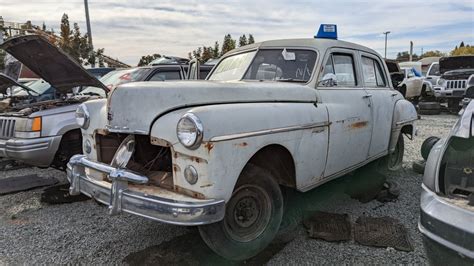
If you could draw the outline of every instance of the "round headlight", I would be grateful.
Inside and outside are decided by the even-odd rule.
[[[437,82],[437,85],[442,86],[444,85],[445,81],[445,79],[439,78]]]
[[[180,119],[177,125],[177,136],[181,144],[190,149],[195,149],[199,147],[202,141],[203,135],[203,127],[201,122],[197,116],[191,113],[187,113]]]
[[[77,109],[75,114],[77,123],[81,128],[86,129],[88,128],[90,120],[90,116],[88,111],[85,105],[83,104],[81,104]]]

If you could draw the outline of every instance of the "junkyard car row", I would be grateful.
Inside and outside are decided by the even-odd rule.
[[[322,33],[322,38],[275,40],[248,45],[233,50],[224,55],[215,66],[201,65],[193,60],[189,66],[180,64],[158,64],[144,67],[112,71],[98,80],[41,37],[33,35],[10,39],[1,46],[63,95],[71,94],[55,100],[9,106],[0,117],[0,155],[43,167],[66,168],[72,195],[84,194],[108,206],[109,214],[115,215],[125,212],[161,222],[185,226],[198,226],[201,237],[212,250],[223,257],[234,260],[243,260],[254,256],[268,246],[278,233],[286,205],[285,192],[288,188],[305,192],[375,161],[386,170],[395,171],[402,167],[405,140],[416,136],[415,121],[418,117],[414,104],[404,97],[418,101],[425,96],[440,91],[421,79],[411,81],[410,68],[401,73],[400,68],[367,47],[330,38]],[[469,104],[448,138],[441,140],[434,146],[426,164],[421,201],[420,231],[426,238],[427,252],[437,255],[436,247],[458,254],[462,263],[474,260],[473,202],[474,186],[472,175],[472,119],[474,103]],[[442,77],[436,84],[448,84],[444,66],[446,59],[439,62]],[[5,79],[2,89],[16,85]],[[86,88],[73,96],[72,88]],[[330,35],[333,31],[330,25],[323,29]],[[180,80],[205,78],[203,81]]]

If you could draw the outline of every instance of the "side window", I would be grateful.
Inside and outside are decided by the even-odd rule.
[[[354,61],[352,55],[346,54],[333,54],[333,63],[334,73],[338,82],[338,86],[356,86],[356,83],[354,67]]]
[[[363,56],[362,57],[362,64],[365,86],[370,87],[385,87],[386,85],[385,79],[382,73],[382,70],[379,63],[375,60],[371,58]]]
[[[157,81],[176,80],[180,80],[181,78],[180,71],[178,70],[169,70],[165,71],[158,71],[148,80],[151,81]]]

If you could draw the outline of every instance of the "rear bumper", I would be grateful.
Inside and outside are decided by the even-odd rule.
[[[53,160],[58,148],[61,141],[61,136],[54,136],[50,137],[46,137],[30,139],[20,139],[14,138],[6,140],[0,140],[0,156],[16,160],[22,161],[28,164],[36,166],[46,167],[50,165]]]
[[[123,212],[130,213],[150,219],[171,224],[191,226],[207,224],[217,222],[223,219],[225,212],[225,201],[216,199],[206,200],[199,200],[167,190],[159,188],[153,196],[136,190],[128,186],[128,183],[142,184],[146,184],[148,178],[124,169],[118,169],[106,164],[92,161],[88,159],[83,155],[75,155],[71,159],[67,169],[67,177],[71,184],[70,189],[71,195],[82,193],[97,200],[102,203],[109,206],[109,214],[113,215]],[[96,171],[106,175],[113,182],[100,181],[90,177],[85,173],[90,170]]]
[[[474,263],[474,228],[473,224],[474,218],[474,212],[466,210],[448,203],[424,186],[421,195],[421,208],[419,226],[419,231],[424,235],[425,248],[430,258],[435,258],[439,256],[440,252],[447,254],[455,254],[453,259]]]

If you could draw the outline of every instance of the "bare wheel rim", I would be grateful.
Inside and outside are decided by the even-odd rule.
[[[227,235],[234,240],[240,242],[249,242],[259,237],[265,230],[271,220],[272,207],[270,195],[262,188],[251,184],[247,184],[240,187],[233,193],[232,197],[228,203],[224,220],[224,229]]]

